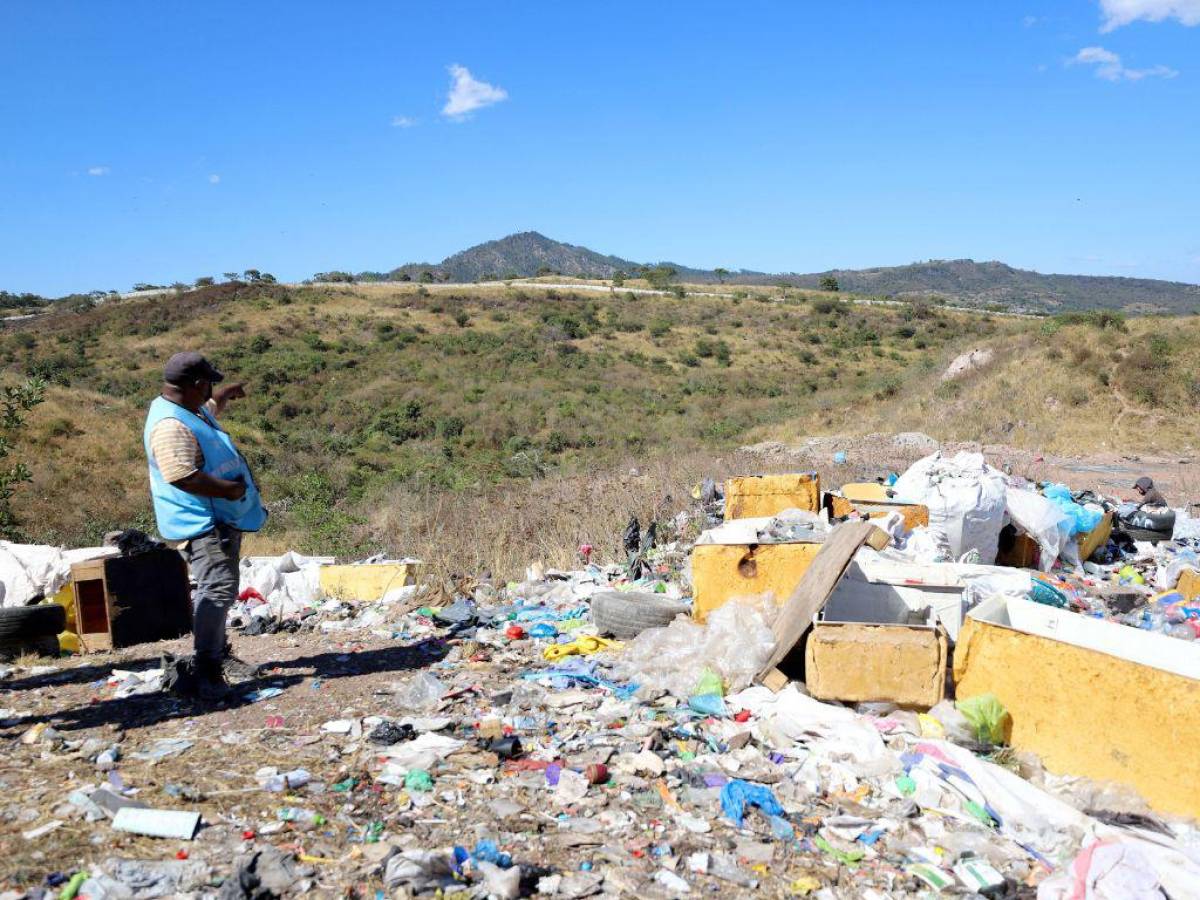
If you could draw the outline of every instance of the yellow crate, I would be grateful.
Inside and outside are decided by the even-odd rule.
[[[347,565],[328,565],[319,567],[320,587],[325,597],[346,600],[361,600],[372,601],[379,600],[391,590],[415,583],[418,568],[415,563]]]
[[[959,699],[990,692],[997,696],[1011,716],[1011,746],[1038,754],[1049,772],[1123,783],[1136,789],[1155,811],[1200,817],[1200,756],[1195,751],[1200,744],[1200,681],[1113,655],[969,617],[961,630],[954,656],[955,691]]]
[[[727,480],[725,487],[725,520],[767,516],[773,516],[786,509],[794,508],[815,512],[819,511],[820,497],[819,476],[815,473],[792,474],[738,477]]]
[[[692,553],[693,617],[702,623],[709,613],[735,598],[757,596],[770,592],[778,606],[785,604],[822,546],[818,543],[790,543],[763,545],[697,545]]]

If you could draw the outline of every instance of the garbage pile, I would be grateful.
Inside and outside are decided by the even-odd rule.
[[[1200,639],[1200,605],[1175,589],[1184,572],[1200,572],[1200,520],[1187,517],[1187,510],[1149,510],[1090,491],[1072,492],[1063,483],[1036,484],[1005,474],[987,464],[981,454],[963,453],[947,459],[938,452],[917,462],[902,475],[886,478],[888,496],[898,503],[922,504],[929,509],[929,525],[904,530],[895,515],[878,523],[893,534],[893,544],[886,554],[889,558],[924,563],[992,564],[997,561],[1002,541],[1024,534],[1036,544],[1037,554],[1031,568],[1039,570],[1017,594],[1039,603],[1188,640]],[[1110,529],[1085,560],[1079,555],[1084,538],[1102,528]],[[1134,527],[1131,523],[1166,525],[1165,531]]]
[[[881,699],[821,701],[796,679],[769,687],[761,674],[775,656],[793,596],[733,596],[698,621],[689,616],[698,569],[688,570],[688,551],[733,546],[735,579],[752,580],[773,564],[760,547],[812,545],[797,597],[824,571],[822,623],[843,628],[857,603],[899,603],[898,628],[958,637],[967,613],[1010,598],[1041,610],[1169,633],[1200,618],[1180,581],[1199,568],[1193,538],[1151,543],[1115,536],[1084,559],[1078,549],[1113,510],[1110,500],[1020,482],[973,459],[933,459],[896,478],[882,507],[922,505],[929,523],[910,527],[907,511],[892,507],[871,519],[886,536],[878,547],[853,545],[844,575],[816,562],[868,513],[792,508],[720,524],[724,497],[714,484],[697,489],[698,508],[677,519],[711,527],[694,547],[630,522],[620,563],[602,564],[585,544],[575,571],[548,571],[534,564],[521,582],[415,580],[367,597],[332,597],[320,586],[324,561],[294,556],[246,561],[240,603],[231,613],[241,652],[271,660],[263,675],[214,712],[167,694],[171,665],[90,657],[82,666],[4,667],[0,732],[10,738],[0,835],[7,862],[0,897],[149,898],[180,895],[259,898],[290,895],[523,897],[743,895],[888,898],[917,895],[1062,898],[1200,896],[1200,832],[1194,820],[1156,811],[1127,786],[1052,773],[1035,755],[1010,744],[1020,714],[990,691],[942,698],[917,709]],[[1037,569],[994,566],[1010,526],[1040,550]],[[1194,714],[1182,709],[1174,725],[1184,735]]]
[[[157,897],[192,891],[235,897],[349,889],[496,897],[676,896],[720,890],[823,897],[893,897],[925,892],[1066,898],[1088,886],[1117,897],[1128,884],[1184,898],[1200,883],[1200,832],[1184,824],[1082,809],[1069,789],[1053,794],[1035,762],[1009,760],[997,746],[996,714],[946,703],[924,715],[878,705],[863,713],[808,698],[794,683],[778,693],[748,683],[771,641],[766,612],[733,603],[701,626],[682,618],[617,646],[591,622],[590,603],[606,593],[670,599],[679,586],[655,574],[631,581],[625,566],[589,566],[498,588],[485,584],[445,605],[420,607],[391,618],[381,605],[369,605],[388,622],[354,626],[381,641],[436,641],[444,657],[360,700],[357,712],[289,733],[279,687],[265,729],[223,731],[217,745],[240,757],[217,792],[192,788],[204,734],[125,741],[77,740],[51,727],[32,726],[17,745],[78,772],[44,808],[18,812],[25,845],[43,843],[67,828],[99,837],[96,863],[46,874],[44,890],[77,897]],[[138,858],[118,858],[108,849],[122,834],[143,835]]]

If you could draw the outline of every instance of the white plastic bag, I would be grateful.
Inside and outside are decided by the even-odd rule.
[[[1072,539],[1073,518],[1056,504],[1034,491],[1008,487],[1006,493],[1006,501],[1008,514],[1013,523],[1037,542],[1040,549],[1040,568],[1044,571],[1049,571],[1058,557],[1064,553]]]
[[[916,462],[893,485],[897,499],[927,506],[929,510],[929,531],[944,537],[954,558],[959,558],[970,550],[978,551],[982,564],[993,564],[996,556],[999,533],[1003,525],[1006,486],[1003,474],[986,464],[982,454],[961,452],[948,460],[939,452]]]
[[[774,646],[774,636],[763,614],[750,603],[730,601],[710,614],[703,626],[681,615],[665,627],[648,629],[627,643],[623,651],[613,657],[612,664],[619,676],[645,686],[665,689],[674,696],[685,699],[691,695],[705,668],[711,668],[725,681],[727,690],[739,690],[745,687],[766,663]]]
[[[1188,516],[1187,509],[1175,509],[1176,515],[1172,535],[1172,540],[1200,539],[1200,517],[1193,518]]]

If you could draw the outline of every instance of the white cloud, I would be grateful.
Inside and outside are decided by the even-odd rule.
[[[1030,28],[1038,24],[1042,20],[1038,17],[1033,15],[1025,15],[1022,20],[1023,27]]]
[[[222,177],[218,174],[209,174],[208,179],[209,183],[214,185],[220,183]]]
[[[466,67],[455,64],[448,67],[452,77],[452,86],[442,113],[446,117],[460,119],[478,109],[492,105],[508,98],[508,94],[505,90],[474,78]]]
[[[1200,25],[1200,0],[1100,0],[1100,5],[1104,20],[1101,28],[1101,32],[1109,32],[1139,20],[1159,22],[1169,18],[1177,19],[1184,26],[1193,26]]]
[[[407,128],[415,126],[418,122],[414,119],[406,116],[395,116],[391,121],[392,127]]]
[[[1067,61],[1068,65],[1080,64],[1094,66],[1094,74],[1098,78],[1115,82],[1124,80],[1137,81],[1150,77],[1175,78],[1180,72],[1163,65],[1159,65],[1143,69],[1126,68],[1118,54],[1098,46],[1082,48],[1074,57]]]
[[[93,166],[88,168],[87,173],[88,175],[97,177],[109,175],[112,169],[107,166]]]

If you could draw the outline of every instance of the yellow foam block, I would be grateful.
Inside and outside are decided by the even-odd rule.
[[[961,630],[953,661],[958,698],[991,692],[1005,705],[1012,719],[1011,745],[1038,754],[1048,771],[1125,784],[1136,789],[1153,808],[1163,813],[1200,816],[1200,684],[1198,680],[1123,658],[969,617]]]
[[[877,482],[867,482],[863,483],[848,483],[843,485],[841,489],[841,495],[848,500],[852,501],[879,502],[887,502],[891,499],[887,492],[888,488],[884,485]]]
[[[414,583],[417,573],[417,566],[413,563],[386,563],[382,564],[347,565],[333,565],[321,566],[319,570],[321,590],[326,597],[347,600],[379,600],[390,591]]]
[[[815,512],[819,511],[820,496],[819,477],[814,473],[735,477],[730,479],[725,484],[725,520],[754,517],[773,516],[788,508],[794,508]]]
[[[1200,574],[1191,570],[1184,570],[1181,574],[1176,585],[1176,589],[1190,600],[1200,596]]]
[[[782,606],[787,601],[823,545],[818,543],[790,543],[763,545],[697,545],[692,552],[693,617],[702,623],[709,613],[735,598],[772,594],[776,604]]]
[[[945,631],[936,628],[890,624],[820,622],[815,624],[806,646],[805,683],[814,698],[850,702],[888,701],[903,706],[930,708],[943,698],[947,665],[948,643]]]

